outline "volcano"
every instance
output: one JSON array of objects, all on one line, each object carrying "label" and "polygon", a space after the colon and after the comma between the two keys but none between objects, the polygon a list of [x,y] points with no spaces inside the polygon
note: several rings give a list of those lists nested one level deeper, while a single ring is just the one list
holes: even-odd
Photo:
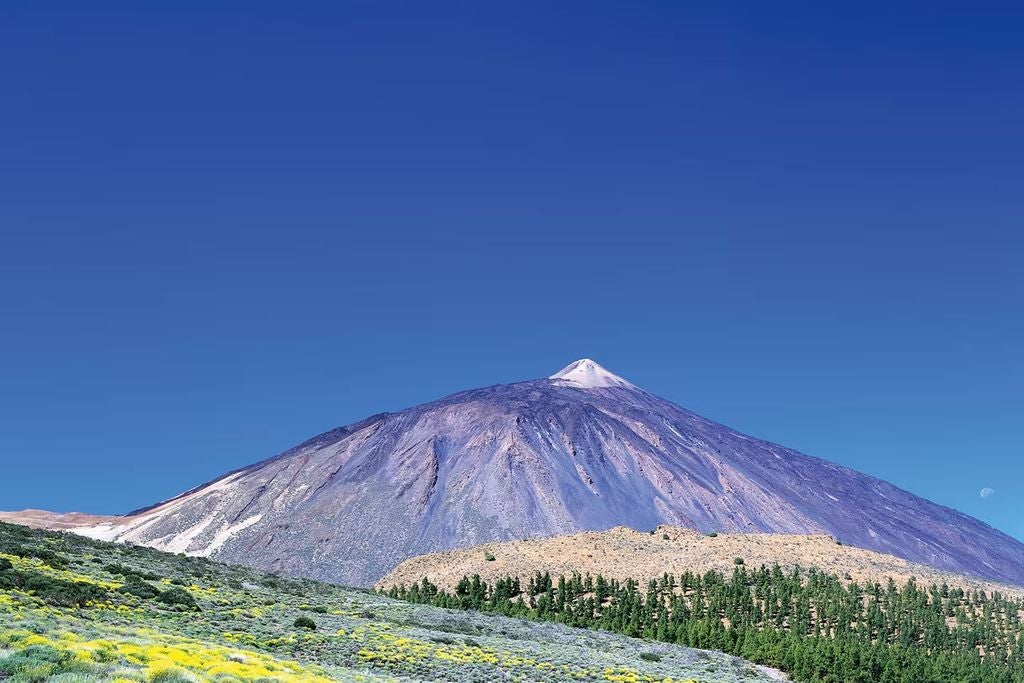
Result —
[{"label": "volcano", "polygon": [[123,516],[96,518],[27,511],[4,516],[103,539],[134,543],[246,565],[270,571],[354,585],[371,585],[407,557],[486,542],[528,538],[624,526],[645,530],[664,523],[698,530],[832,535],[837,541],[937,567],[1003,582],[1024,584],[1024,545],[984,523],[851,469],[737,432],[651,394],[588,359],[581,359],[545,379],[469,390],[399,412],[380,414],[320,435],[277,456],[233,472],[172,499]]}]

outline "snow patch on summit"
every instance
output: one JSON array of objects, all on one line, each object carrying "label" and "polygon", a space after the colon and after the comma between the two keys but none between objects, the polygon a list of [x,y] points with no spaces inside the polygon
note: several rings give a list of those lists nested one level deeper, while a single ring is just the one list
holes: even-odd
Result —
[{"label": "snow patch on summit", "polygon": [[591,359],[584,358],[570,364],[548,378],[560,384],[588,388],[625,387],[636,388],[631,383],[607,370]]}]

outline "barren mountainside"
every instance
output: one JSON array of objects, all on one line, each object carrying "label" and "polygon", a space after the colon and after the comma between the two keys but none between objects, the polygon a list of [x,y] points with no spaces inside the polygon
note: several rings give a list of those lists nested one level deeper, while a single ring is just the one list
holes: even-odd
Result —
[{"label": "barren mountainside", "polygon": [[392,414],[383,414],[323,434],[278,456],[224,476],[164,503],[119,518],[83,519],[35,512],[5,517],[46,526],[60,524],[100,539],[125,541],[242,564],[270,571],[358,585],[371,585],[408,557],[487,542],[539,537],[624,526],[643,530],[666,524],[702,531],[830,535],[846,543],[936,567],[1024,585],[1024,544],[975,519],[853,470],[739,433],[646,392],[585,358],[546,379],[470,390]]}]

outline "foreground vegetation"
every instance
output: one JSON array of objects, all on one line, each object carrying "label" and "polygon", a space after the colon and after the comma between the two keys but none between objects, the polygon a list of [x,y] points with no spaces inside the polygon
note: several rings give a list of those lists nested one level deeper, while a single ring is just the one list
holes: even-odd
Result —
[{"label": "foreground vegetation", "polygon": [[425,578],[417,584],[390,588],[385,594],[414,603],[484,611],[550,621],[694,647],[716,649],[789,672],[795,681],[841,683],[1010,683],[1024,681],[1024,600],[941,585],[919,587],[913,579],[899,588],[893,581],[863,585],[813,570],[785,572],[778,567],[748,570],[740,557],[730,578],[720,573],[669,575],[649,582],[643,590],[635,580],[623,582],[596,577],[536,575],[524,584],[517,577],[505,577],[490,585],[477,576],[463,578],[452,592],[440,590]]},{"label": "foreground vegetation", "polygon": [[329,681],[432,680],[455,681],[698,681],[702,683],[753,683],[770,680],[763,672],[736,657],[558,625],[401,602],[369,592],[302,580],[290,580],[216,562],[107,543],[0,523],[0,681],[16,683],[50,680],[65,683],[101,681],[171,683],[200,681],[286,683]]}]

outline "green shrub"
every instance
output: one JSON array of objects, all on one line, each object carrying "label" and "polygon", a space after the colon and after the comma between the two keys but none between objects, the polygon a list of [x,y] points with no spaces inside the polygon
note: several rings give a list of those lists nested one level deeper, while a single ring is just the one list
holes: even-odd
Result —
[{"label": "green shrub", "polygon": [[172,606],[181,606],[189,609],[198,610],[199,606],[192,595],[184,589],[175,587],[168,590],[162,593],[156,598],[159,602]]},{"label": "green shrub", "polygon": [[84,668],[82,663],[76,661],[73,653],[66,651],[61,651],[47,645],[34,645],[15,652],[4,659],[0,659],[0,680],[9,677],[22,681],[39,681],[48,680],[56,674],[66,671],[80,671]]},{"label": "green shrub", "polygon": [[670,540],[670,538],[669,534],[665,533],[663,533],[662,536],[662,540]]},{"label": "green shrub", "polygon": [[136,570],[130,567],[115,563],[111,563],[104,566],[104,570],[112,574],[121,576],[128,580],[133,579],[149,581],[159,581],[162,577],[156,574],[149,572],[144,572]]},{"label": "green shrub", "polygon": [[638,656],[643,660],[647,661],[656,662],[661,661],[661,656],[655,653],[651,652],[643,652]]},{"label": "green shrub", "polygon": [[5,558],[0,558],[0,572],[8,571],[13,569],[13,565],[9,559]]},{"label": "green shrub", "polygon": [[157,588],[133,576],[118,590],[122,593],[138,597],[142,599],[151,599],[159,597],[161,593]]},{"label": "green shrub", "polygon": [[300,628],[310,630],[316,630],[317,627],[315,622],[311,618],[304,616],[300,616],[294,621],[293,626],[296,628]]},{"label": "green shrub", "polygon": [[485,550],[484,555],[485,562],[486,561],[495,561],[495,556],[489,551]]},{"label": "green shrub", "polygon": [[320,605],[312,605],[314,606],[307,605],[303,605],[299,607],[301,610],[308,611],[321,614],[327,614],[329,610],[325,607]]},{"label": "green shrub", "polygon": [[66,569],[69,563],[68,559],[64,556],[45,548],[33,547],[27,547],[17,544],[13,544],[8,541],[0,544],[0,552],[11,555],[23,558],[34,558],[56,569]]},{"label": "green shrub", "polygon": [[34,572],[13,572],[5,572],[5,575],[14,575],[14,585],[22,590],[31,592],[48,604],[59,607],[68,607],[83,606],[89,602],[101,602],[107,600],[107,592],[98,586],[87,583],[76,583]]},{"label": "green shrub", "polygon": [[715,532],[711,532],[707,534],[707,537],[713,538],[718,536],[719,535]]},{"label": "green shrub", "polygon": [[158,672],[149,679],[153,683],[196,683],[198,678],[186,670],[176,668],[174,669],[166,669]]},{"label": "green shrub", "polygon": [[736,557],[735,559],[734,557],[734,564],[737,565],[743,565],[744,563],[744,559],[740,557]]}]

